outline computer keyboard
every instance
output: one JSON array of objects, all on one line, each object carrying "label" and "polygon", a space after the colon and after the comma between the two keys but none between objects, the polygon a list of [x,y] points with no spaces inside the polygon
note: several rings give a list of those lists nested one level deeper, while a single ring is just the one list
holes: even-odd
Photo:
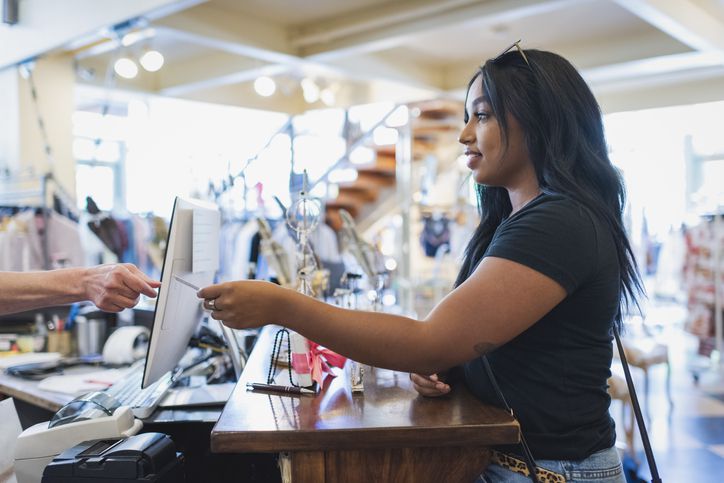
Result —
[{"label": "computer keyboard", "polygon": [[127,375],[107,389],[105,392],[114,398],[123,406],[129,406],[135,416],[142,419],[150,416],[171,387],[172,387],[175,381],[171,372],[165,374],[155,382],[146,388],[142,389],[142,382],[144,365],[139,364],[132,367]]}]

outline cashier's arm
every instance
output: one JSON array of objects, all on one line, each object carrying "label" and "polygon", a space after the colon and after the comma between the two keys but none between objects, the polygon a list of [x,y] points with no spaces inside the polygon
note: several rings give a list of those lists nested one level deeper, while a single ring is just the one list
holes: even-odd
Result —
[{"label": "cashier's arm", "polygon": [[237,328],[258,326],[262,323],[275,323],[286,326],[331,349],[361,362],[380,367],[423,374],[433,374],[483,354],[509,341],[539,320],[565,298],[565,289],[550,278],[526,266],[501,258],[485,257],[473,275],[441,301],[423,322],[396,315],[342,309],[264,282],[249,281],[220,284],[201,290],[199,296],[206,299],[215,299],[214,306],[220,309],[212,312],[212,317],[222,320],[228,325]]},{"label": "cashier's arm", "polygon": [[116,312],[136,305],[140,294],[155,298],[159,283],[149,278],[133,264],[108,264],[91,267],[61,269],[41,272],[0,272],[0,315],[35,309],[48,306],[60,305],[89,300],[102,310]]}]

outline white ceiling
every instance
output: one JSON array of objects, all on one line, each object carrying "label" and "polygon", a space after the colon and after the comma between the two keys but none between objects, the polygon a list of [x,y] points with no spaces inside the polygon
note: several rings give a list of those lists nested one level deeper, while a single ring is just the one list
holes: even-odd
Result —
[{"label": "white ceiling", "polygon": [[313,23],[322,19],[328,19],[375,7],[380,5],[392,3],[401,3],[400,0],[319,0],[312,1],[264,0],[214,0],[214,4],[221,8],[252,16],[260,19],[290,27]]},{"label": "white ceiling", "polygon": [[[163,52],[168,62],[157,74],[147,74],[134,81],[120,81],[117,86],[157,94],[279,110],[297,111],[308,107],[301,100],[301,89],[295,87],[305,75],[335,87],[339,103],[368,102],[392,83],[402,102],[406,86],[414,87],[409,96],[458,96],[476,66],[520,38],[524,47],[560,52],[582,71],[598,96],[611,95],[655,85],[678,86],[684,93],[689,82],[711,82],[711,90],[697,88],[697,93],[724,97],[724,0],[468,0],[209,0],[163,17],[139,22],[138,30],[152,28],[153,35],[129,48],[129,55],[151,46]],[[119,44],[100,35],[85,47],[73,46],[80,66],[100,72],[119,53],[112,50]],[[269,99],[256,99],[249,85],[261,74],[275,77],[286,89]],[[98,73],[94,83],[104,84]]]},{"label": "white ceiling", "polygon": [[[445,25],[416,36],[404,45],[420,54],[419,60],[434,58],[436,62],[445,64],[451,61],[459,61],[477,58],[481,61],[498,53],[513,41],[521,38],[524,48],[537,48],[550,50],[557,46],[587,42],[592,39],[603,40],[608,37],[619,36],[629,36],[654,31],[655,29],[615,4],[604,1],[587,1],[583,0],[566,8],[552,9],[541,14],[514,18],[509,21],[492,22],[481,16],[459,24]],[[594,23],[585,19],[595,19]]]}]

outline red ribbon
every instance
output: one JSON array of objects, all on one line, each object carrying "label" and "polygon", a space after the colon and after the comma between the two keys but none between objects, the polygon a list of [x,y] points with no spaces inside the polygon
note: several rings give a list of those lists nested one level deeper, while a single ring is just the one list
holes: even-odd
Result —
[{"label": "red ribbon", "polygon": [[333,351],[322,347],[318,344],[312,341],[308,341],[309,349],[308,357],[311,370],[312,379],[321,387],[326,374],[330,374],[334,377],[336,377],[332,372],[330,365],[334,367],[342,368],[346,362],[347,358]]}]

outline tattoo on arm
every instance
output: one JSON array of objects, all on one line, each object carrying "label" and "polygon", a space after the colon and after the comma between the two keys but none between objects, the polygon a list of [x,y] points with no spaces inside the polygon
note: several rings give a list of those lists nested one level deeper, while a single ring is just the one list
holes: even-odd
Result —
[{"label": "tattoo on arm", "polygon": [[496,344],[485,342],[481,342],[473,346],[475,352],[481,356],[485,355],[498,347]]}]

